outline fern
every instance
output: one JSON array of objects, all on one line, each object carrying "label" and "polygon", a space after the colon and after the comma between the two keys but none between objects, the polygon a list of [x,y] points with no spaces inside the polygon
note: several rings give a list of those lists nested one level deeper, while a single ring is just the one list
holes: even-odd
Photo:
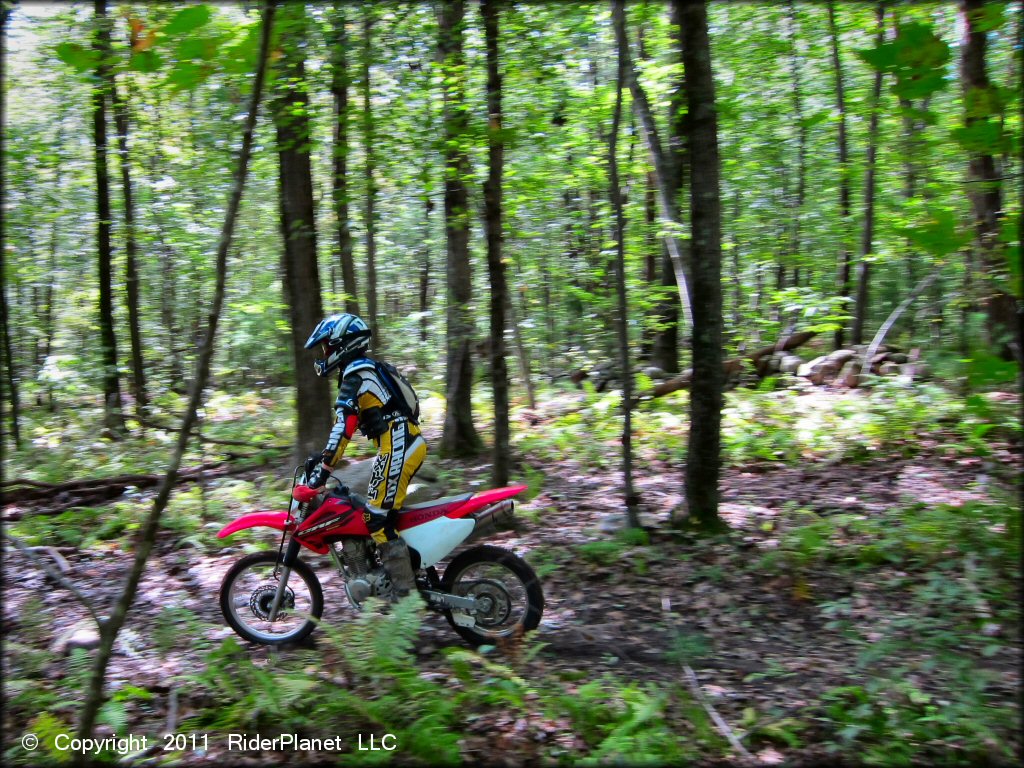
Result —
[{"label": "fern", "polygon": [[110,726],[114,733],[120,733],[125,731],[128,724],[128,720],[127,711],[125,705],[122,701],[112,700],[102,706],[98,714],[98,721],[103,724]]}]

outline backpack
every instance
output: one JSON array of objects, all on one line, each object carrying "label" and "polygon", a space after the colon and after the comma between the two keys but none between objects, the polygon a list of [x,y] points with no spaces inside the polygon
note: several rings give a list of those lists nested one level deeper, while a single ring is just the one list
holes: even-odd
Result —
[{"label": "backpack", "polygon": [[376,372],[395,400],[400,410],[413,421],[418,423],[420,416],[420,407],[418,398],[414,389],[406,377],[401,374],[395,366],[383,361],[375,360]]}]

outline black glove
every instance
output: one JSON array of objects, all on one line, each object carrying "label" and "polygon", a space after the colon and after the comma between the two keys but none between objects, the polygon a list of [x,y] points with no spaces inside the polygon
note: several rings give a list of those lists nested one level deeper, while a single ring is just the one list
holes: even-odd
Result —
[{"label": "black glove", "polygon": [[302,468],[308,484],[309,479],[320,465],[324,463],[324,454],[310,454]]},{"label": "black glove", "polygon": [[304,473],[306,480],[305,484],[310,487],[318,487],[325,484],[328,474],[322,467],[323,461],[323,453],[316,453],[309,455],[304,465]]}]

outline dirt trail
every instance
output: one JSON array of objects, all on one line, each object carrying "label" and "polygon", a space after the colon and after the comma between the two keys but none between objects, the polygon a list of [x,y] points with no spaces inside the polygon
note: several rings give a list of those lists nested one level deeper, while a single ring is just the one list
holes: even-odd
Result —
[{"label": "dirt trail", "polygon": [[[643,549],[642,561],[628,548],[616,561],[600,565],[578,555],[581,544],[610,538],[608,531],[621,518],[613,474],[595,478],[569,468],[549,476],[542,491],[520,509],[525,518],[534,518],[522,533],[502,533],[493,540],[539,563],[563,562],[543,576],[547,607],[537,638],[547,645],[531,663],[537,673],[571,669],[590,680],[609,672],[634,681],[682,682],[682,662],[692,665],[708,698],[729,722],[739,723],[747,707],[779,717],[798,715],[825,690],[854,680],[853,660],[864,645],[826,627],[821,602],[847,599],[860,635],[872,630],[873,617],[898,615],[901,607],[886,583],[870,577],[844,579],[811,570],[800,583],[787,575],[758,579],[742,567],[773,549],[791,502],[825,515],[839,511],[869,514],[910,500],[959,502],[984,496],[980,465],[923,458],[840,466],[760,467],[726,470],[723,481],[723,515],[735,529],[729,541],[681,544],[664,524],[680,497],[680,469],[642,479],[644,521],[652,527],[652,546]],[[130,683],[158,694],[150,719],[166,718],[164,703],[175,676],[195,670],[202,662],[183,626],[178,648],[160,650],[154,639],[159,615],[165,607],[184,607],[195,614],[207,639],[214,642],[231,635],[218,612],[217,592],[222,575],[242,552],[242,540],[215,556],[191,548],[175,549],[176,542],[165,534],[151,562],[110,669],[109,687]],[[10,643],[32,643],[23,634],[23,607],[29,598],[39,599],[52,620],[49,636],[56,639],[89,625],[86,612],[60,589],[55,589],[15,551],[4,560],[5,592],[3,630]],[[114,598],[131,554],[112,548],[73,552],[67,556],[75,582],[100,605]],[[461,642],[440,616],[428,616],[415,650],[425,670],[445,667],[442,649]],[[323,582],[326,600],[325,621],[335,625],[353,616],[326,557],[313,562]],[[1008,652],[978,661],[1000,673],[996,685],[1010,700],[1021,683],[1015,656]],[[461,469],[469,481],[486,478],[487,466],[466,464]],[[177,691],[182,717],[190,711],[188,690]],[[60,678],[66,667],[55,661],[43,674]],[[254,647],[253,659],[270,659],[272,651]],[[263,533],[268,549],[278,540]]]}]

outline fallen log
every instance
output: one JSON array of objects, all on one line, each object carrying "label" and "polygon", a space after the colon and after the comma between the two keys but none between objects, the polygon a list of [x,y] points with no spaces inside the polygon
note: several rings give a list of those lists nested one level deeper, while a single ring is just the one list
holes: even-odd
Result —
[{"label": "fallen log", "polygon": [[[806,331],[793,334],[774,345],[763,347],[745,356],[724,361],[723,366],[726,377],[737,376],[748,363],[752,364],[760,375],[764,376],[765,358],[779,352],[788,351],[798,348],[818,334],[814,331]],[[692,369],[688,369],[677,377],[658,384],[646,392],[642,393],[635,399],[634,403],[663,396],[679,390],[689,388],[692,383]]]},{"label": "fallen log", "polygon": [[[245,447],[263,450],[282,450],[289,449],[291,446],[277,445],[260,445],[244,441],[214,438],[207,436],[196,430],[195,435],[200,442],[217,445]],[[164,424],[150,419],[146,419],[133,415],[133,419],[143,426],[168,432],[179,432],[181,428]]]},{"label": "fallen log", "polygon": [[[10,523],[19,520],[25,516],[56,515],[75,507],[92,506],[108,503],[124,494],[128,487],[143,488],[155,487],[162,481],[162,475],[124,475],[112,478],[73,481],[47,489],[27,488],[4,491],[4,507],[3,520]],[[177,484],[237,475],[259,468],[264,464],[231,465],[223,460],[209,464],[182,470],[176,480]],[[55,500],[57,504],[52,506],[33,505],[48,500]],[[18,506],[10,509],[15,503],[27,503],[29,507]],[[14,497],[18,490],[23,492],[22,496]],[[10,481],[14,485],[20,481]]]}]

